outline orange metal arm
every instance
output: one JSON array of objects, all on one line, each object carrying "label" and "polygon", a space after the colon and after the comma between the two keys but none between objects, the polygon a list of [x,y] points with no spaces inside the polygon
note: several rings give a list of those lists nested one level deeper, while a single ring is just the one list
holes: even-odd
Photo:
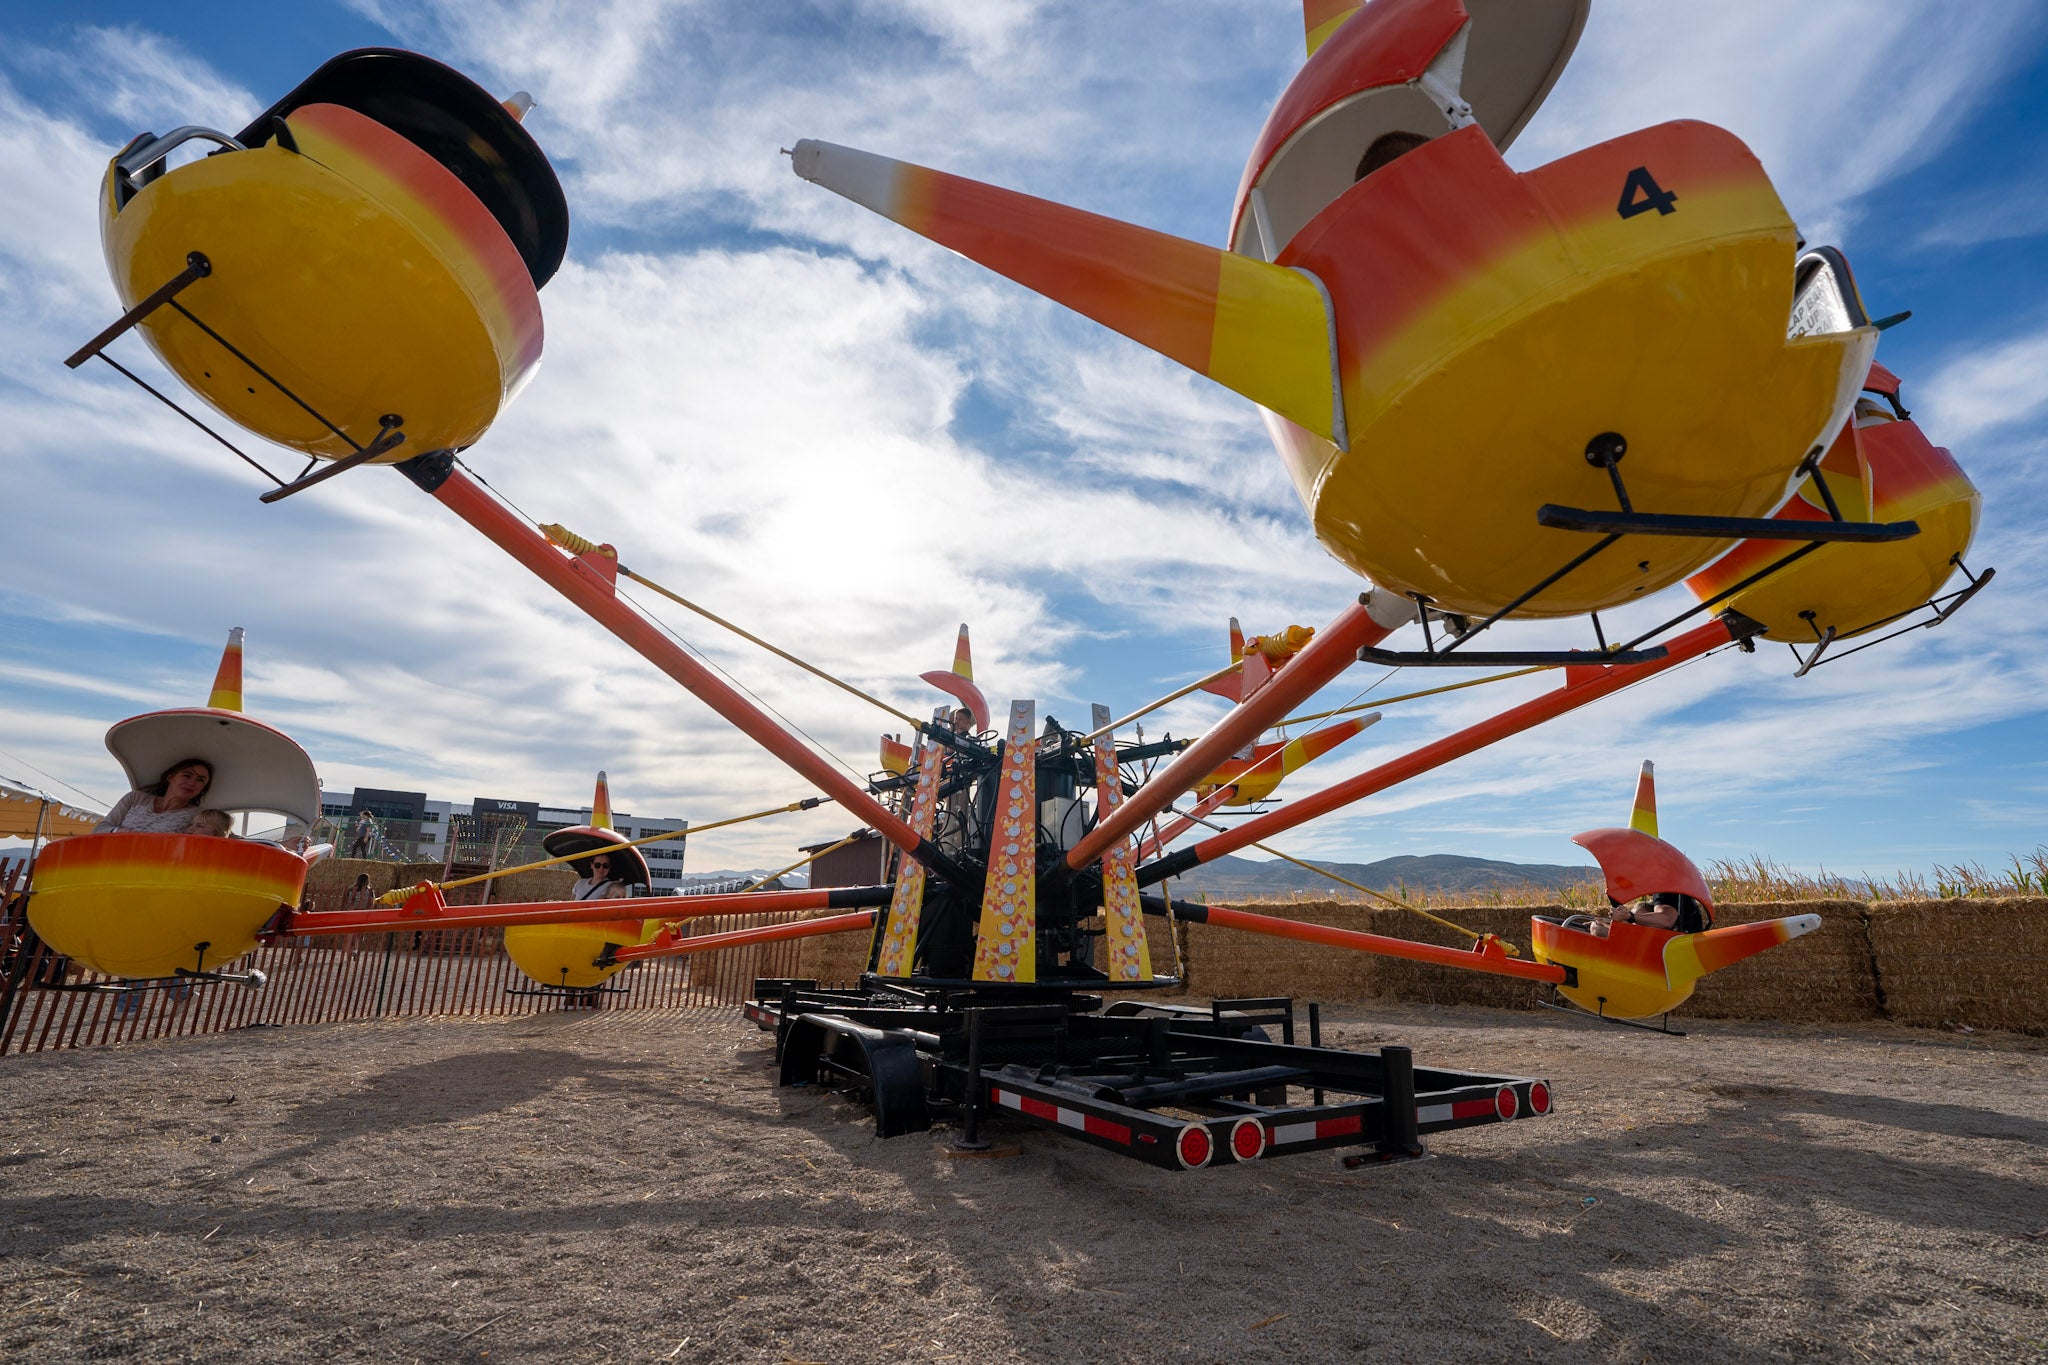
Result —
[{"label": "orange metal arm", "polygon": [[607,958],[607,962],[628,962],[652,958],[680,956],[728,948],[870,929],[877,918],[877,910],[865,910],[860,912],[818,920],[773,925],[690,938],[675,938],[667,929],[647,944],[621,946]]},{"label": "orange metal arm", "polygon": [[967,877],[937,846],[919,836],[858,783],[793,736],[618,597],[612,584],[550,544],[546,538],[460,471],[427,465],[416,470],[409,465],[404,471],[442,503],[739,729],[908,855],[961,881]]},{"label": "orange metal arm", "polygon": [[1483,937],[1469,950],[1423,944],[1403,939],[1306,923],[1217,906],[1207,906],[1173,901],[1172,917],[1236,930],[1490,974],[1549,983],[1563,983],[1568,977],[1564,966],[1509,958],[1493,936]]},{"label": "orange metal arm", "polygon": [[448,906],[431,884],[427,884],[400,907],[359,910],[294,912],[279,919],[276,933],[284,936],[556,924],[652,919],[677,921],[719,914],[792,912],[886,904],[891,887],[837,888],[693,897],[653,897],[480,906]]},{"label": "orange metal arm", "polygon": [[1363,596],[1344,611],[1274,675],[1272,681],[1232,711],[1102,821],[1066,855],[1065,865],[1076,872],[1097,862],[1108,849],[1129,836],[1294,708],[1355,661],[1359,650],[1386,637],[1395,628],[1376,622]]},{"label": "orange metal arm", "polygon": [[1736,638],[1724,622],[1716,618],[1670,641],[1666,657],[1642,664],[1567,668],[1565,686],[1367,771],[1168,856],[1139,870],[1139,883],[1148,885],[1257,842],[1375,793],[1728,644]]}]

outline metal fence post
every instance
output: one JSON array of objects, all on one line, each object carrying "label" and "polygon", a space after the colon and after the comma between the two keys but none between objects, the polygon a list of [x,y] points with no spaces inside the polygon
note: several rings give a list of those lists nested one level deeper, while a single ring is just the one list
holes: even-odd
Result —
[{"label": "metal fence post", "polygon": [[385,936],[384,955],[376,1003],[373,1012],[374,1017],[382,1017],[393,964],[395,932],[388,932]]}]

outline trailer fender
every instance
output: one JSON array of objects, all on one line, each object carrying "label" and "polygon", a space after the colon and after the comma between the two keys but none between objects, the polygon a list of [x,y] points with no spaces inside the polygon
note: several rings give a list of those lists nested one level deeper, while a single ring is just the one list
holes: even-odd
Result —
[{"label": "trailer fender", "polygon": [[779,1081],[784,1086],[809,1083],[848,1084],[866,1091],[874,1111],[877,1136],[885,1139],[930,1128],[921,1063],[914,1041],[906,1031],[877,1029],[830,1013],[805,1013],[790,1021],[781,1049]]}]

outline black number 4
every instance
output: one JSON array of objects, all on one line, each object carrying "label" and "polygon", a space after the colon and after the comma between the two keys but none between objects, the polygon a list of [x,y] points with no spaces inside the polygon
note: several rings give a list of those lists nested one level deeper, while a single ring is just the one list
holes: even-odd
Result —
[{"label": "black number 4", "polygon": [[1675,192],[1663,190],[1646,167],[1637,167],[1629,172],[1624,184],[1617,211],[1621,218],[1628,219],[1653,209],[1661,215],[1668,215],[1676,211],[1674,206],[1678,197]]}]

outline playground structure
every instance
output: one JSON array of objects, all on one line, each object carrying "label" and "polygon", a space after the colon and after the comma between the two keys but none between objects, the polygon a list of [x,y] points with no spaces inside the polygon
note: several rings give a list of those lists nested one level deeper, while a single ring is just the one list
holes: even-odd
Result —
[{"label": "playground structure", "polygon": [[[883,1136],[958,1120],[971,1140],[994,1108],[1166,1168],[1191,1168],[1332,1146],[1412,1156],[1427,1132],[1547,1114],[1545,1080],[1420,1068],[1398,1047],[1372,1057],[1296,1040],[1291,1001],[1234,1001],[1200,1011],[1141,998],[1177,978],[1155,961],[1147,921],[1174,918],[1530,980],[1605,1018],[1648,1018],[1681,1003],[1696,977],[1808,929],[1795,918],[1737,932],[1613,919],[1606,934],[1539,921],[1534,962],[1487,935],[1465,952],[1182,901],[1145,888],[1708,653],[1769,639],[1807,646],[1802,672],[1842,641],[1931,610],[1936,625],[1992,576],[1942,597],[1974,530],[1978,497],[1956,464],[1906,421],[1896,379],[1871,362],[1878,335],[1840,253],[1802,250],[1760,166],[1731,135],[1696,123],[1651,128],[1518,176],[1499,157],[1561,70],[1586,16],[1571,0],[1381,0],[1307,7],[1309,59],[1259,137],[1222,250],[819,141],[794,145],[795,169],[1257,400],[1324,545],[1373,584],[1325,625],[1246,640],[1223,673],[1234,708],[1197,740],[1139,743],[1100,705],[1085,731],[1055,724],[1026,699],[993,713],[973,682],[963,630],[951,672],[927,676],[962,705],[922,721],[877,700],[915,736],[867,783],[850,778],[718,677],[617,594],[627,569],[615,547],[515,515],[459,458],[530,375],[541,350],[538,293],[562,257],[568,210],[516,97],[502,103],[428,58],[380,49],[336,57],[236,136],[195,128],[135,138],[109,166],[101,216],[123,316],[70,359],[76,367],[135,329],[191,391],[237,425],[309,459],[266,503],[368,463],[389,463],[819,790],[745,820],[834,802],[896,848],[894,877],[867,887],[503,907],[455,907],[429,882],[369,910],[298,912],[278,896],[273,936],[514,925],[550,947],[527,974],[590,990],[626,963],[825,933],[869,932],[868,970],[857,990],[764,979],[748,1016],[777,1032],[783,1080],[843,1084],[873,1103]],[[1170,852],[1205,814],[1172,803],[1262,799],[1298,744],[1260,741],[1356,660],[1562,669],[1563,686],[1457,734]],[[1590,843],[1617,898],[1701,897],[1697,869],[1642,827]],[[1467,646],[1511,617],[1587,616],[1589,648],[1539,651]],[[1699,602],[1636,639],[1609,643],[1597,615],[1685,579]],[[821,911],[830,916],[697,938],[674,927],[700,914]],[[284,240],[323,268],[281,275],[271,263]],[[1323,753],[1371,719],[1322,716]],[[168,154],[197,139],[221,151],[166,171]],[[404,338],[390,349],[337,345],[350,330]],[[1569,339],[1565,370],[1528,360]],[[1414,625],[1421,649],[1383,647]],[[1390,133],[1403,149],[1372,165]]]}]

